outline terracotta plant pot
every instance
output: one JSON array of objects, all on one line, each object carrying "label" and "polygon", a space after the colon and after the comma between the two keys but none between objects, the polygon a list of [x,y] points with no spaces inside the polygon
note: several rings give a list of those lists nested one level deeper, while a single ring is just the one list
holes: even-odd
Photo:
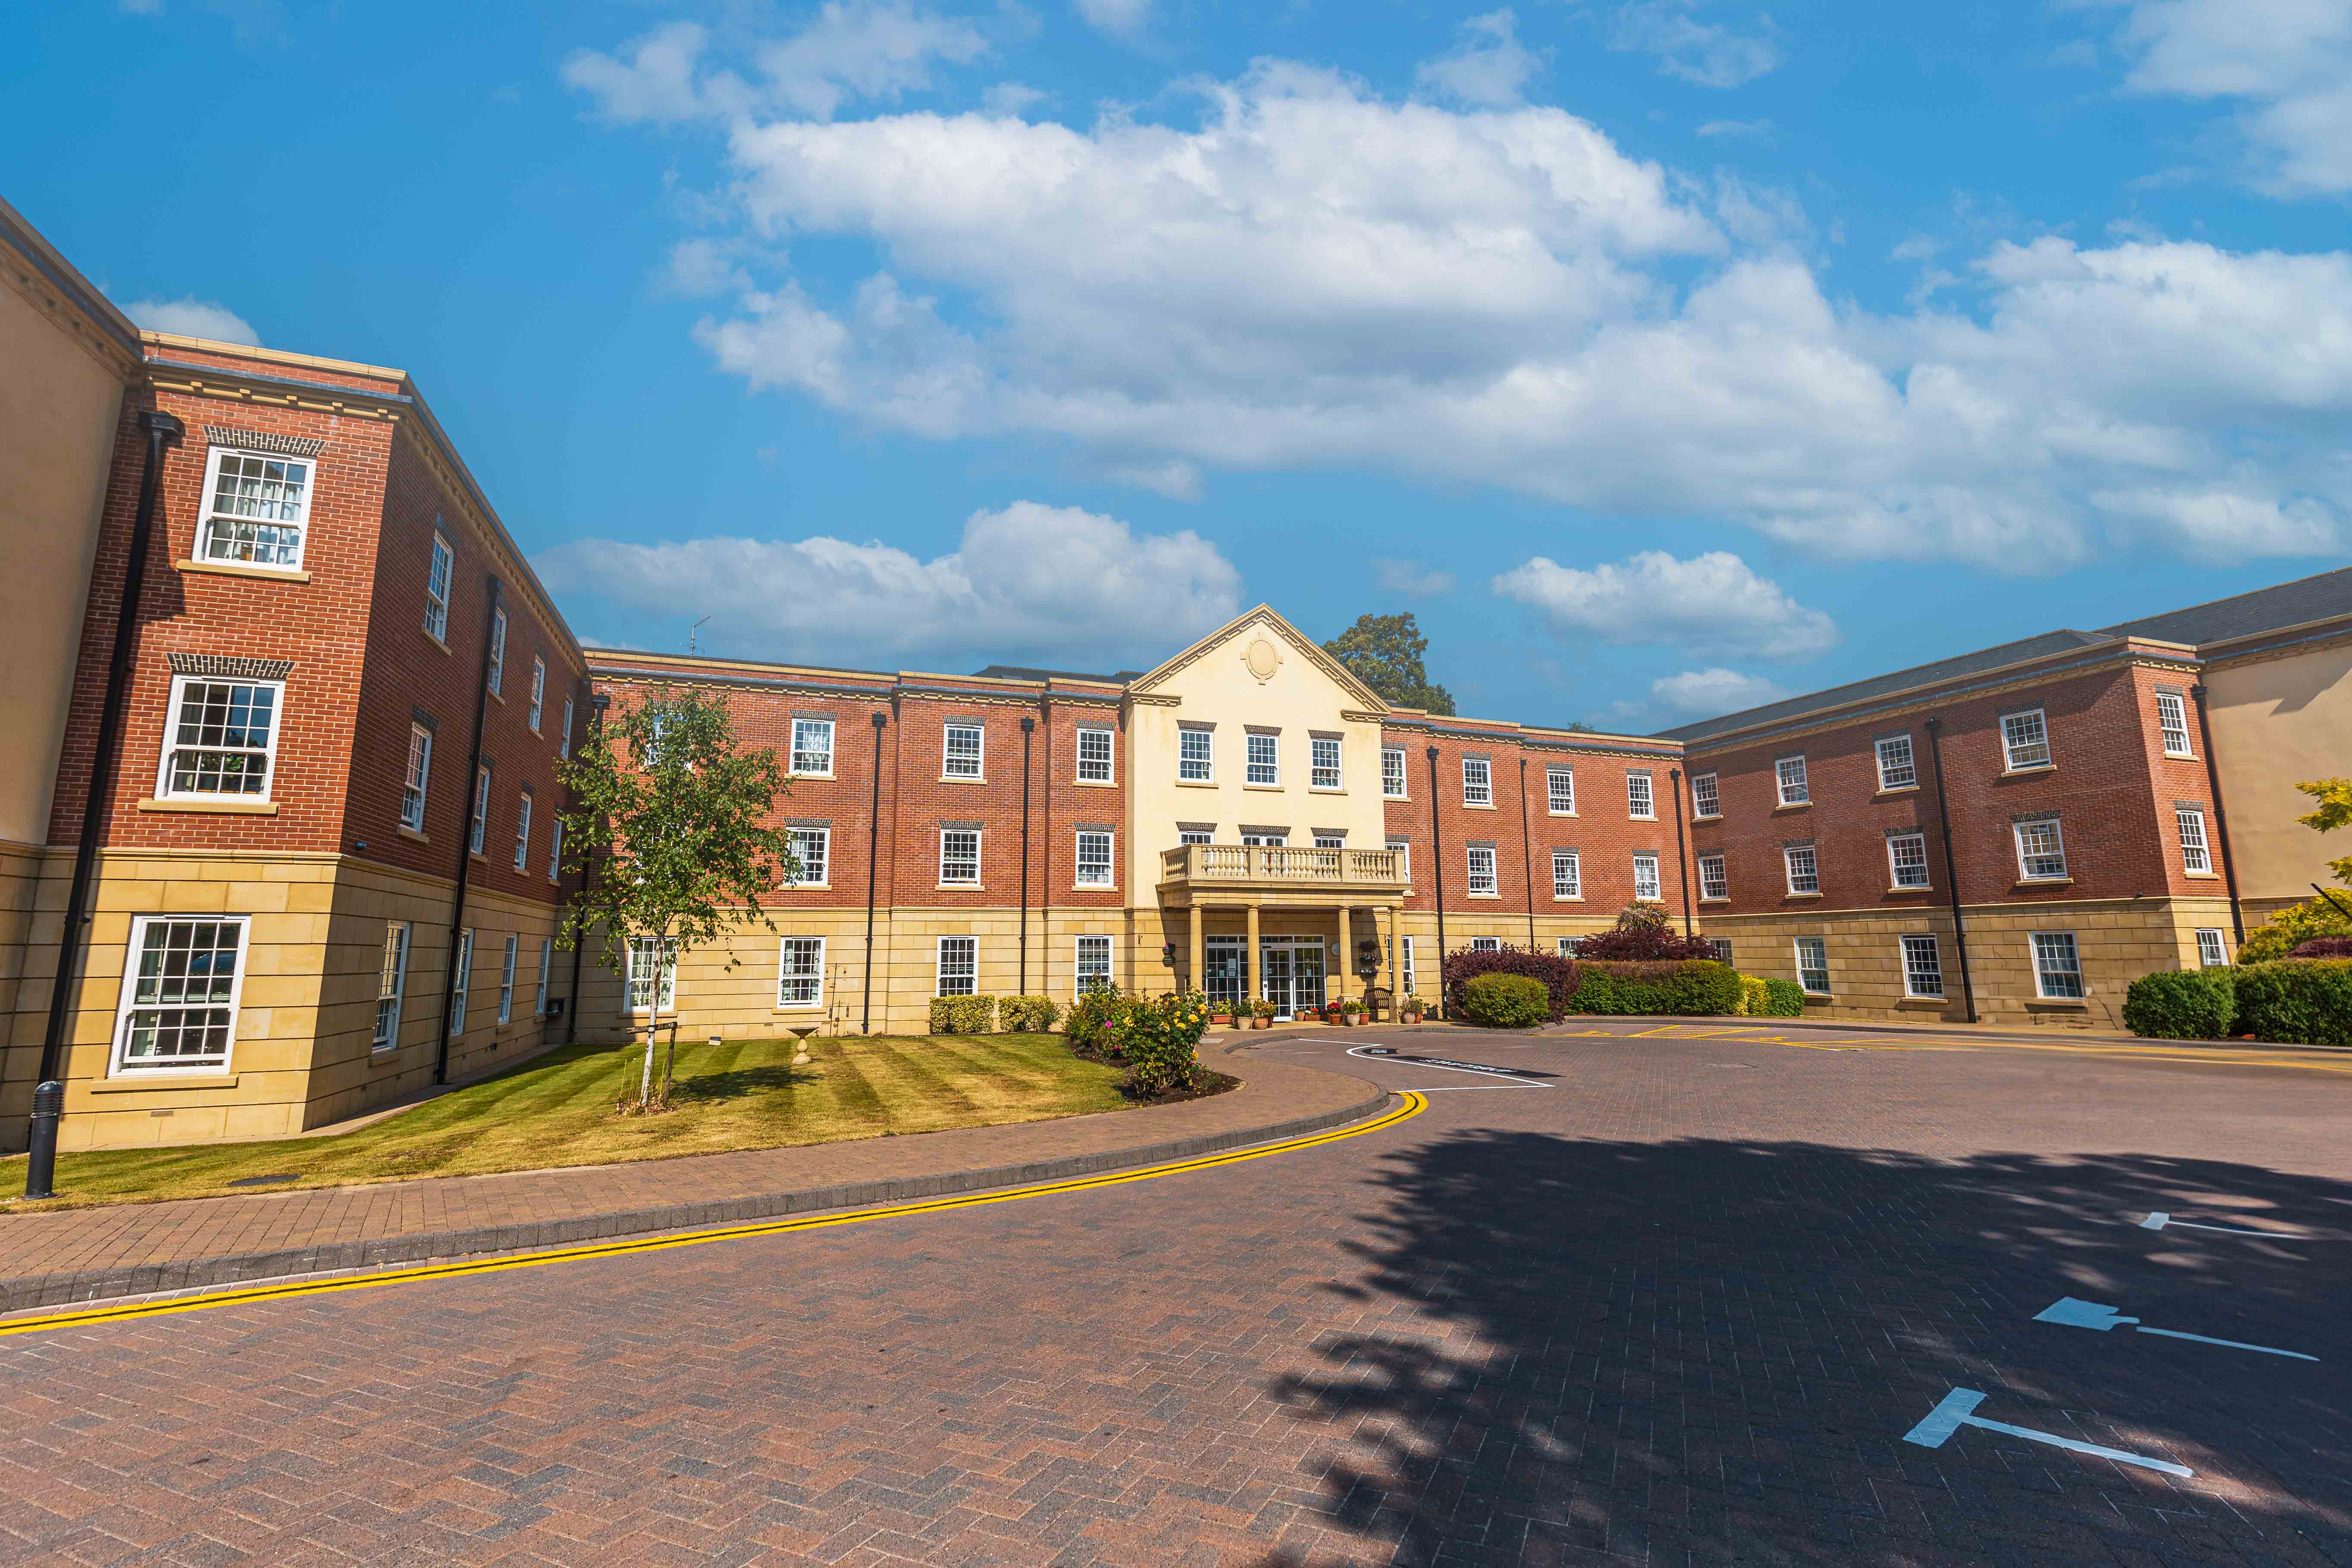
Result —
[{"label": "terracotta plant pot", "polygon": [[1250,1026],[1254,1029],[1265,1029],[1270,1027],[1272,1020],[1265,1016],[1253,1016],[1250,1021]]}]

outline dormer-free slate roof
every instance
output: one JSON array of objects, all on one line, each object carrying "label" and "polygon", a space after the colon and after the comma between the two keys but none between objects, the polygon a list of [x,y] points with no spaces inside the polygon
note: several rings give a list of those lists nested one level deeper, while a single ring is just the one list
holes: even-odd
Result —
[{"label": "dormer-free slate roof", "polygon": [[2239,638],[2352,614],[2352,567],[2091,631],[2063,629],[1661,731],[1658,738],[1695,742],[1736,731],[1791,721],[1874,698],[2083,648],[2115,644],[2129,637],[2193,646]]},{"label": "dormer-free slate roof", "polygon": [[992,664],[974,673],[974,678],[1042,682],[1052,679],[1080,680],[1112,685],[1124,685],[1140,676],[1143,671],[1129,670],[1105,674],[996,664]]}]

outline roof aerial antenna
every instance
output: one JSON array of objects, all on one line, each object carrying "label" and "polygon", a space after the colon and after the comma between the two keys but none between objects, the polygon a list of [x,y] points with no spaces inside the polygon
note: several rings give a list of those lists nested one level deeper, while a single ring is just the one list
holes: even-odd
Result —
[{"label": "roof aerial antenna", "polygon": [[697,652],[696,640],[696,633],[701,626],[708,623],[711,616],[707,615],[689,626],[689,652],[690,656]]}]

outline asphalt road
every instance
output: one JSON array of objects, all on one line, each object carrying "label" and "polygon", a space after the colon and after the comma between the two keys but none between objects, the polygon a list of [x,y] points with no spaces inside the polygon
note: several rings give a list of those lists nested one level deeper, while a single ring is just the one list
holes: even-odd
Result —
[{"label": "asphalt road", "polygon": [[1257,1047],[1423,1094],[1426,1109],[1378,1132],[1179,1175],[822,1230],[193,1311],[0,1339],[0,1562],[54,1563],[1358,1563],[2352,1564],[2352,1059],[2045,1045],[1996,1047],[1735,1025],[1535,1037],[1358,1028]]}]

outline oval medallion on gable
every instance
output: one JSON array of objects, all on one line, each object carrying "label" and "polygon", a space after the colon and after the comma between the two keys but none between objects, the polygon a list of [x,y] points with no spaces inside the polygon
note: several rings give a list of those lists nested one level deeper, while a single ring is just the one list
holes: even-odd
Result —
[{"label": "oval medallion on gable", "polygon": [[1277,671],[1281,662],[1281,652],[1271,640],[1262,636],[1253,639],[1246,647],[1243,657],[1245,666],[1255,679],[1262,683],[1269,681]]}]

